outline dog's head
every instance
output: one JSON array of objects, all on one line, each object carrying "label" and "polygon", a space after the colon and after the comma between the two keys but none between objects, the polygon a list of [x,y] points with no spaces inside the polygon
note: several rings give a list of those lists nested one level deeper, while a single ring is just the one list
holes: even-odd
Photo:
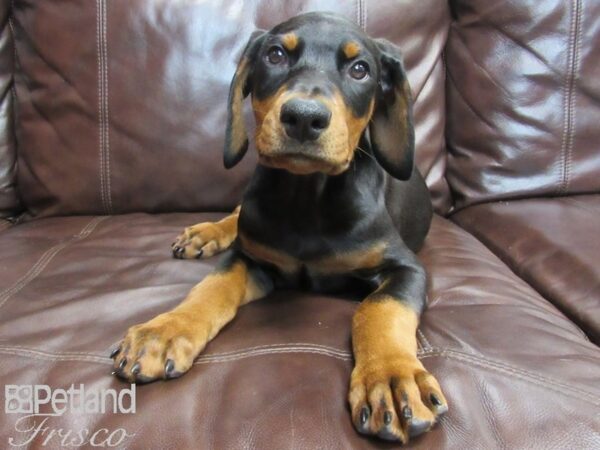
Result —
[{"label": "dog's head", "polygon": [[398,179],[409,179],[413,166],[414,142],[411,94],[398,48],[386,41],[369,38],[360,28],[346,20],[331,14],[309,13],[290,19],[267,32],[257,31],[252,35],[242,55],[230,88],[224,162],[228,169],[240,161],[248,148],[248,139],[242,113],[242,100],[251,94],[256,124],[256,146],[261,164],[300,174],[319,172],[335,175],[343,172],[349,167],[362,135],[367,136],[375,157],[385,170]]}]

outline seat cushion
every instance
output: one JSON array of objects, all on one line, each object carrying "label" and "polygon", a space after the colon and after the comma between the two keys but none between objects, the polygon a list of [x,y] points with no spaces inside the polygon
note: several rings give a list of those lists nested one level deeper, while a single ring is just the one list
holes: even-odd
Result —
[{"label": "seat cushion", "polygon": [[580,326],[595,343],[600,344],[600,195],[590,195],[543,199],[533,199],[485,204],[471,207],[454,215],[453,219],[480,239],[518,274]]},{"label": "seat cushion", "polygon": [[[413,441],[415,448],[548,448],[592,448],[600,439],[598,413],[600,406],[600,350],[586,339],[581,330],[513,273],[480,242],[449,221],[436,217],[421,256],[430,274],[429,305],[418,334],[420,358],[442,383],[451,409],[431,432]],[[124,429],[128,434],[122,445],[131,448],[326,448],[337,449],[382,447],[382,443],[358,436],[352,428],[346,404],[346,394],[352,363],[350,347],[350,320],[358,303],[346,299],[283,291],[244,307],[197,360],[192,370],[179,380],[136,387],[136,414],[78,414],[71,412],[48,418],[47,427],[79,430]],[[122,215],[124,216],[47,218],[16,226],[0,233],[0,383],[5,384],[46,384],[56,389],[83,384],[87,390],[129,387],[111,375],[109,351],[130,327],[176,305],[193,285],[209,272],[216,262],[172,260],[168,246],[184,225],[217,218],[215,214]],[[30,435],[14,429],[21,414],[5,414],[0,434],[20,443]],[[45,438],[37,437],[28,448],[41,448]],[[55,435],[45,448],[59,447]]]}]

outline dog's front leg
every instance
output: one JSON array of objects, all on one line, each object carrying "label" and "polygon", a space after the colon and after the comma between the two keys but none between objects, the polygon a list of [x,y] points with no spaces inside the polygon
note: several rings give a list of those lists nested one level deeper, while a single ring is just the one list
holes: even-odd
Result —
[{"label": "dog's front leg", "polygon": [[261,269],[252,262],[235,251],[223,255],[220,267],[192,289],[184,301],[171,311],[164,313],[145,323],[131,327],[120,345],[113,353],[115,374],[130,381],[144,382],[178,377],[191,368],[194,359],[227,323],[233,319],[240,306],[264,296],[272,290],[272,282]]},{"label": "dog's front leg", "polygon": [[426,278],[425,271],[412,254],[407,264],[388,273],[379,288],[362,302],[353,318],[352,337],[355,365],[351,378],[349,398],[353,421],[358,431],[365,434],[375,435],[388,440],[396,440],[406,444],[410,438],[426,431],[435,423],[438,416],[447,411],[447,402],[436,379],[427,371],[417,357],[416,331],[425,299]]}]

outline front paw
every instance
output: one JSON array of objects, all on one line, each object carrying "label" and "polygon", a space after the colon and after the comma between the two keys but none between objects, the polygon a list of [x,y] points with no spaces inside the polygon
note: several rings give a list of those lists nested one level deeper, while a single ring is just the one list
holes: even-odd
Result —
[{"label": "front paw", "polygon": [[177,378],[190,369],[196,356],[199,352],[189,321],[179,315],[170,313],[160,315],[148,322],[131,327],[127,332],[124,339],[111,355],[114,360],[114,374],[131,382],[145,383],[160,379],[166,379]]},{"label": "front paw", "polygon": [[212,256],[227,249],[235,238],[235,234],[231,232],[219,223],[206,222],[185,228],[172,245],[172,253],[175,258],[180,259],[194,259],[207,258]]},{"label": "front paw", "polygon": [[429,430],[440,416],[448,410],[448,404],[437,381],[423,366],[415,356],[399,357],[373,361],[367,364],[355,367],[352,373],[350,386],[349,399],[353,422],[357,430],[362,434],[375,435],[385,440],[398,441],[405,444],[412,438]]}]

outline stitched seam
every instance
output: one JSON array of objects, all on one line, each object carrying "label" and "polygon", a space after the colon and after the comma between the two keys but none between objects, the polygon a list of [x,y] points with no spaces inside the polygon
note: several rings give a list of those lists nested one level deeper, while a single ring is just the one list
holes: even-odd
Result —
[{"label": "stitched seam", "polygon": [[[273,355],[291,353],[302,353],[315,354],[326,356],[345,361],[349,361],[353,360],[351,352],[337,349],[316,344],[302,344],[298,345],[280,344],[276,344],[272,346],[260,346],[248,349],[233,352],[210,355],[202,355],[195,360],[194,365],[213,363],[221,363],[234,361],[256,356]],[[49,352],[17,346],[4,347],[0,345],[0,353],[15,355],[50,361],[82,361],[104,363],[110,363],[113,361],[107,356],[103,356],[96,354],[81,352]],[[417,354],[420,358],[429,353],[426,352]]]},{"label": "stitched seam", "polygon": [[356,23],[360,26],[361,19],[360,14],[360,4],[361,0],[355,0],[354,5],[355,3],[355,15]]},{"label": "stitched seam", "polygon": [[104,106],[105,142],[105,171],[106,195],[108,202],[108,210],[109,214],[113,213],[111,184],[110,147],[110,133],[109,110],[108,60],[108,51],[107,28],[108,15],[107,12],[108,5],[106,0],[103,0],[103,31],[103,40],[104,64]]},{"label": "stitched seam", "polygon": [[97,217],[91,220],[79,233],[68,240],[52,247],[44,253],[36,263],[30,268],[28,272],[10,287],[0,293],[0,308],[2,308],[11,297],[20,291],[38,276],[58,253],[68,246],[89,236],[99,223],[108,218],[107,215],[103,217]]},{"label": "stitched seam", "polygon": [[424,344],[424,350],[428,351],[434,348],[432,346],[424,334],[420,329],[417,329],[417,334],[423,342]]},{"label": "stitched seam", "polygon": [[576,102],[577,96],[576,89],[576,85],[579,75],[582,34],[581,28],[583,9],[583,0],[579,0],[577,3],[578,7],[576,29],[575,34],[576,38],[574,52],[574,61],[573,76],[571,88],[570,111],[570,120],[571,130],[569,134],[569,140],[566,158],[566,183],[564,187],[564,191],[565,193],[569,191],[571,181],[572,157],[574,146],[576,127],[575,128],[576,114]]},{"label": "stitched seam", "polygon": [[[578,399],[596,406],[600,406],[600,398],[591,393],[539,375],[501,363],[477,356],[453,350],[435,348],[431,349],[418,355],[421,360],[431,357],[444,357],[461,361],[513,376],[564,395],[566,390],[572,392]],[[346,361],[352,360],[350,352],[329,348],[333,351],[328,351],[318,348],[323,346],[308,344],[304,346],[292,346],[281,344],[280,348],[267,348],[267,346],[258,350],[242,352],[223,357],[225,354],[200,356],[193,365],[206,364],[213,362],[229,362],[256,356],[291,353],[305,353],[316,354]],[[15,347],[0,347],[0,353],[30,357],[36,359],[55,361],[80,361],[104,363],[108,364],[112,362],[111,358],[84,354],[79,352],[71,352],[59,354]]]},{"label": "stitched seam", "polygon": [[558,193],[563,194],[567,192],[570,183],[571,163],[572,150],[574,139],[573,121],[574,119],[574,89],[578,60],[578,48],[581,8],[581,0],[575,0],[572,4],[567,62],[567,71],[563,87],[563,112],[564,116],[563,133],[561,144],[561,180]]},{"label": "stitched seam", "polygon": [[96,16],[97,28],[96,33],[98,77],[98,120],[99,142],[99,166],[100,188],[101,201],[105,212],[107,210],[106,205],[104,182],[104,173],[103,169],[104,153],[103,113],[102,91],[103,89],[102,76],[103,78],[102,63],[101,38],[101,0],[96,0]]},{"label": "stitched seam", "polygon": [[433,356],[441,356],[455,359],[474,364],[486,368],[518,377],[524,380],[563,394],[568,391],[579,399],[600,407],[600,397],[590,392],[569,385],[544,376],[493,360],[476,355],[448,349],[442,349],[432,348],[430,351],[420,356],[423,359]]},{"label": "stitched seam", "polygon": [[362,5],[362,27],[366,34],[367,30],[367,0],[363,0]]},{"label": "stitched seam", "polygon": [[225,357],[216,357],[213,355],[200,356],[193,364],[196,365],[214,363],[220,363],[244,359],[251,357],[277,354],[298,353],[303,353],[316,354],[333,358],[345,361],[351,361],[353,356],[348,352],[343,352],[346,354],[342,354],[337,352],[330,352],[315,348],[291,347],[292,346],[286,348],[272,349],[267,349],[242,353],[236,355]]},{"label": "stitched seam", "polygon": [[111,214],[112,210],[112,203],[110,190],[109,143],[108,120],[108,101],[107,94],[108,86],[107,75],[108,71],[107,66],[106,16],[106,7],[105,0],[96,0],[97,16],[97,53],[98,75],[98,99],[99,155],[99,167],[101,199],[103,208],[106,214]]}]

